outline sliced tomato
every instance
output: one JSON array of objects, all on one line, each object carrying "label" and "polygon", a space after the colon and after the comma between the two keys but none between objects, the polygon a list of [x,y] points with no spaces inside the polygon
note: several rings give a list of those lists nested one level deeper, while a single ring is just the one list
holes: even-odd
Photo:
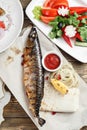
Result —
[{"label": "sliced tomato", "polygon": [[77,14],[81,14],[85,12],[87,12],[87,7],[72,7],[68,8],[70,9],[70,14],[74,14],[76,11]]},{"label": "sliced tomato", "polygon": [[57,77],[58,80],[61,80],[61,76],[60,73]]},{"label": "sliced tomato", "polygon": [[55,1],[56,0],[46,0],[43,5],[43,7],[52,7],[52,6]]},{"label": "sliced tomato", "polygon": [[0,21],[0,28],[1,28],[5,29],[5,25],[3,21]]},{"label": "sliced tomato", "polygon": [[58,15],[58,13],[57,9],[50,8],[46,7],[48,8],[43,7],[41,11],[42,13],[42,15],[47,16],[49,16],[54,17]]},{"label": "sliced tomato", "polygon": [[55,2],[54,3],[52,6],[52,8],[57,8],[58,9],[60,7],[65,6],[63,7],[68,7],[69,9],[69,4],[67,0],[58,0]]},{"label": "sliced tomato", "polygon": [[78,20],[87,19],[87,15],[82,16],[78,17]]},{"label": "sliced tomato", "polygon": [[42,5],[45,7],[58,8],[64,6],[65,7],[69,7],[68,1],[66,0],[46,0],[44,4]]},{"label": "sliced tomato", "polygon": [[47,24],[56,18],[54,17],[48,17],[41,15],[40,17],[41,21],[42,21]]}]

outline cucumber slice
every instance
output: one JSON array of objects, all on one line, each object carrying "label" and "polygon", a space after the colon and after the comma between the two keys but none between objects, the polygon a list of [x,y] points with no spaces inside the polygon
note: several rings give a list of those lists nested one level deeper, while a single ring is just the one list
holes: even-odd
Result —
[{"label": "cucumber slice", "polygon": [[76,40],[75,45],[78,46],[87,47],[87,41],[82,41]]}]

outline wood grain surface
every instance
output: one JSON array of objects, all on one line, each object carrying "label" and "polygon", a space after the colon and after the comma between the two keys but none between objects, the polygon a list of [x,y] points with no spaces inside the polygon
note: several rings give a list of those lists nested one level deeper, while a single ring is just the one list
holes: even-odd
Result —
[{"label": "wood grain surface", "polygon": [[[4,121],[0,127],[0,130],[38,130],[31,120],[24,111],[21,107],[17,101],[14,97],[13,95],[12,95],[10,103],[6,106],[4,110],[4,114],[5,122]],[[87,81],[87,64],[84,64],[79,62],[67,54],[61,50],[60,50],[67,60],[72,63],[73,66],[79,75],[83,78],[86,83]],[[25,15],[24,27],[29,26],[30,21],[29,21],[27,17]],[[30,0],[21,0],[22,4],[24,8],[26,7]]]}]

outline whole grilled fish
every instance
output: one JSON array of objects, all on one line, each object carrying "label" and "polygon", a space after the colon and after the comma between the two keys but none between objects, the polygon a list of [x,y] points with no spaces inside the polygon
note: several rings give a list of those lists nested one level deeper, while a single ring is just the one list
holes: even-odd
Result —
[{"label": "whole grilled fish", "polygon": [[29,108],[38,119],[39,124],[42,126],[45,122],[45,120],[39,117],[39,112],[42,98],[43,98],[44,82],[44,74],[43,69],[41,63],[41,59],[42,59],[40,47],[39,41],[36,29],[37,28],[33,27],[32,28],[29,34],[26,48],[24,50],[23,62],[24,70],[24,84],[26,89],[26,93],[28,97],[29,101]]}]

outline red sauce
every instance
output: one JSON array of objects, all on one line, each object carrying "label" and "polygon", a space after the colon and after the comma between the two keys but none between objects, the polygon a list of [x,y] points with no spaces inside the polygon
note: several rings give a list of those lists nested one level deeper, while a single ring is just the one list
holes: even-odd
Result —
[{"label": "red sauce", "polygon": [[57,112],[52,112],[52,115],[55,115],[56,113]]},{"label": "red sauce", "polygon": [[61,62],[59,57],[55,54],[49,54],[45,57],[44,62],[44,63],[47,68],[53,70],[51,69],[55,69],[60,65],[60,61]]}]

